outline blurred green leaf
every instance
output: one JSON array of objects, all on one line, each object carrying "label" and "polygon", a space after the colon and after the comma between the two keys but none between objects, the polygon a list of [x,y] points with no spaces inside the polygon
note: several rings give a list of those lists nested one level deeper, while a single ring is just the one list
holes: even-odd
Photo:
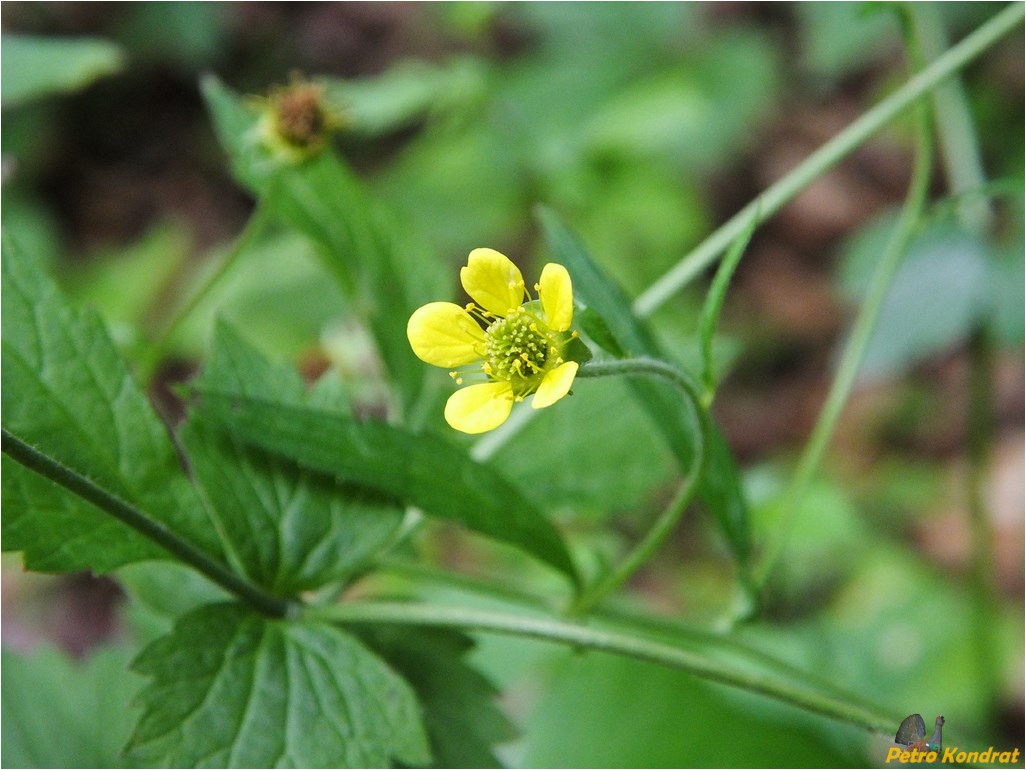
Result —
[{"label": "blurred green leaf", "polygon": [[117,38],[129,51],[133,62],[153,62],[155,66],[167,67],[169,63],[189,73],[213,67],[229,48],[225,44],[226,36],[233,21],[229,6],[216,2],[201,2],[183,4],[158,2],[150,3],[134,3],[126,7],[116,22]]},{"label": "blurred green leaf", "polygon": [[[804,620],[782,625],[755,624],[746,634],[777,655],[838,682],[853,683],[879,703],[890,704],[899,715],[916,712],[946,715],[945,745],[969,745],[994,732],[992,692],[981,686],[981,664],[994,667],[1007,683],[1020,679],[1024,621],[1021,604],[1014,603],[1002,612],[992,608],[981,617],[965,587],[902,546],[877,542],[853,562],[854,572],[822,612]],[[991,659],[981,662],[979,632],[982,619],[997,643],[988,649]]]},{"label": "blurred green leaf", "polygon": [[442,65],[435,65],[413,60],[398,63],[380,75],[349,80],[321,78],[316,81],[325,87],[327,107],[339,120],[344,131],[373,136],[396,131],[437,114],[443,115],[479,98],[484,90],[482,66],[479,61],[469,58],[456,58]]},{"label": "blurred green leaf", "polygon": [[11,35],[4,35],[0,44],[0,103],[6,108],[51,94],[75,91],[102,77],[115,73],[125,65],[121,47],[103,40],[87,38],[61,39]]},{"label": "blurred green leaf", "polygon": [[523,765],[531,767],[613,767],[636,768],[681,767],[845,767],[869,761],[856,758],[862,737],[855,728],[840,728],[822,719],[812,718],[793,708],[765,701],[753,695],[723,691],[687,675],[630,659],[594,654],[562,655],[552,670],[551,681],[527,722]]},{"label": "blurred green leaf", "polygon": [[235,174],[254,194],[264,197],[285,222],[314,241],[326,268],[351,299],[353,312],[366,323],[377,343],[378,352],[397,387],[402,405],[409,409],[423,395],[427,369],[411,352],[406,336],[406,323],[416,307],[446,295],[445,273],[429,253],[408,238],[394,220],[369,197],[358,180],[329,148],[299,165],[283,165],[265,153],[254,130],[258,112],[210,76],[203,81],[203,93],[222,143],[232,158]]},{"label": "blurred green leaf", "polygon": [[151,561],[130,564],[119,568],[113,575],[128,597],[122,608],[126,621],[133,633],[133,638],[141,642],[148,642],[168,633],[177,618],[204,605],[228,601],[232,598],[224,589],[212,582],[198,571],[183,564],[168,561],[160,562]]},{"label": "blurred green leaf", "polygon": [[683,58],[642,77],[611,94],[583,126],[584,143],[589,152],[633,158],[645,157],[691,172],[717,167],[753,143],[752,127],[772,106],[779,87],[779,67],[776,49],[759,30],[734,29],[696,41]]},{"label": "blurred green leaf", "polygon": [[255,395],[248,382],[232,383],[228,378],[204,379],[195,384],[199,395],[198,416],[241,440],[288,459],[306,469],[423,509],[426,513],[459,521],[469,528],[520,548],[572,577],[576,573],[559,533],[532,503],[492,467],[474,462],[458,448],[432,435],[415,433],[374,420],[359,422],[331,410],[296,405]]},{"label": "blurred green leaf", "polygon": [[[180,436],[197,484],[213,508],[231,548],[247,578],[282,596],[320,587],[351,574],[389,542],[402,522],[403,508],[377,495],[339,484],[328,474],[306,470],[287,460],[248,445],[199,417],[191,416]],[[212,354],[195,386],[201,390],[227,392],[299,406],[306,402],[305,385],[292,367],[272,364],[226,325],[218,324]]]},{"label": "blurred green leaf", "polygon": [[[31,257],[16,249],[5,236],[3,243],[3,294],[2,387],[5,394],[2,425],[15,436],[163,523],[201,550],[220,559],[221,546],[200,501],[181,468],[177,453],[164,427],[111,342],[102,322],[94,313],[71,308]],[[167,556],[145,538],[45,479],[5,458],[3,536],[4,550],[23,550],[26,566],[55,572],[88,568],[102,571],[133,561]]]},{"label": "blurred green leaf", "polygon": [[317,622],[271,621],[232,603],[206,606],[179,619],[171,633],[148,646],[133,663],[134,670],[153,679],[138,696],[145,711],[129,743],[132,760],[154,766],[177,767],[217,766],[226,767],[381,767],[397,761],[409,766],[423,766],[430,757],[416,699],[408,684],[354,638],[331,625]]},{"label": "blurred green leaf", "polygon": [[359,635],[364,642],[411,684],[423,708],[425,725],[432,747],[432,767],[467,768],[502,767],[492,750],[494,744],[511,739],[514,733],[512,726],[495,702],[499,692],[485,677],[466,663],[464,659],[475,647],[470,637],[452,630],[380,627],[361,631]]},{"label": "blurred green leaf", "polygon": [[[197,359],[206,354],[216,317],[225,319],[254,339],[259,339],[262,349],[276,355],[298,358],[316,349],[318,338],[336,322],[348,316],[349,304],[336,282],[326,279],[323,267],[313,252],[310,242],[300,234],[286,231],[273,233],[255,243],[232,266],[230,270],[199,303],[174,334],[171,347],[181,356]],[[215,255],[197,277],[193,286],[202,286],[220,265],[219,255]],[[364,359],[375,356],[372,344]],[[373,366],[366,365],[363,372],[369,377]],[[348,339],[355,344],[355,333]]]},{"label": "blurred green leaf", "polygon": [[169,222],[156,225],[136,241],[123,248],[102,250],[88,259],[61,266],[61,286],[72,301],[79,305],[95,307],[103,316],[119,346],[130,350],[142,342],[140,332],[149,312],[159,303],[161,293],[167,290],[176,274],[188,260],[191,247],[189,232],[183,227]]},{"label": "blurred green leaf", "polygon": [[[990,247],[982,240],[965,232],[950,222],[934,222],[914,238],[883,302],[875,329],[868,344],[860,372],[860,379],[871,381],[896,375],[966,339],[973,328],[989,315],[996,287],[991,278],[993,257]],[[871,272],[893,227],[894,219],[889,215],[878,220],[851,239],[845,251],[840,281],[848,297],[857,298],[863,294]]]},{"label": "blurred green leaf", "polygon": [[535,500],[544,501],[548,506],[572,510],[578,518],[624,511],[638,512],[653,504],[653,492],[672,479],[675,468],[673,457],[662,442],[651,440],[655,427],[625,382],[608,378],[583,382],[575,386],[572,396],[561,401],[558,409],[545,409],[499,449],[491,462]]},{"label": "blurred green leaf", "polygon": [[129,736],[134,715],[130,710],[130,703],[138,685],[138,678],[126,671],[130,657],[127,650],[116,648],[96,650],[84,661],[77,663],[55,649],[43,648],[28,654],[18,653],[5,649],[0,654],[2,673],[2,741],[0,745],[0,762],[4,767],[69,768],[128,767],[121,750]]},{"label": "blurred green leaf", "polygon": [[831,79],[848,75],[868,67],[884,53],[897,48],[901,42],[900,31],[895,17],[888,13],[866,13],[868,3],[843,1],[826,3],[803,3],[792,6],[801,24],[802,36],[802,61],[813,73]]},{"label": "blurred green leaf", "polygon": [[[620,288],[604,275],[577,238],[567,230],[551,211],[541,208],[539,215],[548,244],[555,258],[567,267],[574,283],[575,296],[602,316],[621,349],[631,356],[649,356],[666,360],[660,346],[646,325],[634,316],[628,300]],[[714,425],[710,428],[705,470],[699,484],[698,495],[719,525],[739,563],[745,567],[751,554],[747,507],[742,491],[739,470],[726,442]],[[689,470],[694,457],[694,438],[701,429],[695,412],[687,408],[679,392],[659,383],[640,378],[630,378],[630,386],[673,450],[682,471]]]}]

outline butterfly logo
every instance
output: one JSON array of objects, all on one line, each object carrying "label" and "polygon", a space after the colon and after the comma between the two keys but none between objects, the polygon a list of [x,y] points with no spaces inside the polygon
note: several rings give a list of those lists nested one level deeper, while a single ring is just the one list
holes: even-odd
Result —
[{"label": "butterfly logo", "polygon": [[906,746],[912,750],[940,752],[942,742],[942,728],[946,719],[942,716],[936,716],[934,731],[929,740],[925,740],[926,726],[922,716],[917,713],[908,716],[903,720],[895,736],[894,742]]}]

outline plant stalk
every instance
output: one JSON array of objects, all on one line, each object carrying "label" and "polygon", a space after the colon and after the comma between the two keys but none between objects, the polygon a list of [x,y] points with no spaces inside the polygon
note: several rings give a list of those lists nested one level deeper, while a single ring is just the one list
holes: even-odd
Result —
[{"label": "plant stalk", "polygon": [[925,207],[930,180],[933,156],[933,144],[928,112],[924,104],[917,106],[915,159],[910,184],[899,220],[877,265],[858,313],[827,397],[800,458],[795,472],[785,490],[779,505],[779,519],[771,534],[760,570],[756,572],[755,587],[761,591],[782,554],[802,500],[821,462],[845,404],[851,392],[885,298]]},{"label": "plant stalk", "polygon": [[122,522],[156,543],[173,556],[191,566],[265,615],[281,618],[290,614],[291,603],[272,595],[245,580],[227,567],[173,532],[162,523],[109,492],[90,480],[12,434],[7,429],[2,429],[2,452],[30,470],[50,480]]},{"label": "plant stalk", "polygon": [[654,522],[645,536],[634,545],[618,566],[580,594],[567,610],[567,614],[574,616],[583,615],[607,596],[623,586],[638,569],[647,562],[663,543],[684,513],[695,494],[704,468],[706,439],[708,432],[708,415],[700,405],[699,388],[687,374],[664,362],[656,359],[639,358],[633,359],[590,362],[581,367],[577,376],[581,378],[621,375],[641,375],[661,377],[676,386],[697,414],[701,429],[695,437],[693,464],[671,502]]},{"label": "plant stalk", "polygon": [[869,138],[917,100],[978,56],[1021,23],[1026,12],[1026,5],[1018,2],[1010,4],[960,42],[946,51],[892,94],[876,105],[818,149],[797,167],[775,183],[710,235],[636,299],[632,308],[639,317],[648,317],[717,259],[757,216],[762,220],[769,218],[789,202],[811,182],[849,155]]},{"label": "plant stalk", "polygon": [[484,631],[538,639],[580,648],[606,652],[681,670],[701,678],[772,698],[809,712],[847,723],[875,733],[890,733],[901,716],[857,704],[846,698],[795,684],[788,679],[758,672],[740,670],[736,665],[721,662],[702,654],[645,638],[620,632],[597,629],[574,623],[514,614],[417,603],[387,602],[353,602],[326,607],[304,608],[304,617],[346,625],[363,624],[385,624],[456,628],[468,631]]}]

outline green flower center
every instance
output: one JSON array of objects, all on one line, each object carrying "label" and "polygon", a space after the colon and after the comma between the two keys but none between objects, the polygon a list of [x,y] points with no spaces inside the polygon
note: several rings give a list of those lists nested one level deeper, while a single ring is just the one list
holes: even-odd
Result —
[{"label": "green flower center", "polygon": [[528,386],[523,390],[530,390],[538,376],[544,374],[547,362],[558,352],[549,335],[549,329],[531,313],[519,312],[509,317],[496,319],[485,331],[486,337],[484,356],[484,371],[494,379],[508,381],[514,385],[514,391],[518,392],[518,385]]}]

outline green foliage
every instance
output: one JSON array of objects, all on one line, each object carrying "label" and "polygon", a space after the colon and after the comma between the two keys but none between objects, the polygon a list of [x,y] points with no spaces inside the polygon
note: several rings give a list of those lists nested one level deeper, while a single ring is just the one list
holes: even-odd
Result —
[{"label": "green foliage", "polygon": [[464,634],[445,630],[388,628],[383,626],[361,632],[361,639],[407,679],[425,708],[424,723],[430,740],[434,767],[502,767],[491,747],[513,737],[513,727],[493,701],[499,692],[494,685],[462,659],[475,647],[473,641]]},{"label": "green foliage", "polygon": [[[634,316],[626,297],[591,258],[583,245],[550,211],[543,210],[540,215],[551,250],[561,262],[569,266],[574,276],[575,288],[583,303],[600,315],[613,340],[611,348],[634,356],[645,355],[660,359],[665,357],[660,345],[646,325]],[[703,472],[699,482],[699,496],[710,510],[743,569],[747,566],[750,548],[748,517],[737,464],[715,426],[708,426]],[[681,469],[688,473],[695,459],[695,435],[704,429],[696,412],[697,404],[688,404],[679,392],[640,378],[630,380],[630,387],[673,449]]]},{"label": "green foliage", "polygon": [[[742,470],[731,441],[748,430],[746,403],[726,391],[711,410],[725,371],[718,358],[721,309],[753,295],[745,280],[730,286],[757,224],[1022,22],[1022,6],[945,11],[953,38],[986,21],[684,257],[726,212],[791,159],[793,121],[773,118],[783,103],[809,108],[805,92],[817,93],[814,118],[847,121],[849,100],[894,79],[892,14],[852,3],[787,6],[757,12],[711,4],[440,4],[387,12],[393,32],[415,20],[418,34],[399,46],[373,38],[380,62],[330,50],[332,71],[377,72],[356,78],[296,76],[326,131],[307,154],[274,141],[283,88],[268,81],[291,69],[298,45],[316,70],[324,67],[322,26],[372,30],[378,6],[309,10],[307,25],[263,41],[260,14],[239,17],[228,5],[145,4],[121,12],[100,39],[4,36],[4,236],[2,248],[3,550],[21,552],[26,569],[107,573],[123,588],[118,630],[125,646],[97,651],[78,664],[47,648],[30,655],[3,650],[3,766],[500,767],[500,759],[538,766],[838,766],[876,763],[902,713],[942,711],[965,746],[991,735],[1006,675],[1021,663],[1022,607],[1004,606],[989,582],[996,561],[982,505],[988,361],[972,359],[971,538],[945,518],[924,518],[949,496],[947,470],[913,443],[922,421],[951,427],[936,407],[950,391],[924,386],[892,411],[899,426],[876,414],[836,445],[838,463],[825,450],[852,378],[839,375],[789,485],[788,446],[744,442],[767,463]],[[901,234],[917,229],[883,302],[872,340],[861,336],[844,360],[861,364],[863,378],[896,378],[967,339],[988,339],[1021,356],[1023,263],[1021,145],[1008,139],[1021,102],[1009,98],[1002,69],[966,70],[972,114],[961,142],[980,146],[938,155],[985,159],[1008,177],[939,204],[928,219],[910,194]],[[406,324],[416,307],[457,296],[456,258],[479,245],[504,249],[525,270],[542,254],[569,268],[583,353],[570,396],[541,412],[518,405],[508,423],[476,445],[441,423],[444,376],[413,355]],[[176,152],[195,148],[204,172],[224,161],[243,195],[256,202],[248,226],[200,265],[195,246],[219,227],[221,214],[202,213],[211,230],[194,235],[178,218],[199,208],[187,171],[165,190],[159,154],[129,121],[109,130],[142,93],[175,106]],[[870,321],[885,280],[867,291],[885,236],[894,228],[875,222],[847,241],[838,286]],[[130,236],[108,246],[102,222],[131,183]],[[202,103],[190,119],[195,72],[216,70],[232,83],[266,86],[271,96],[244,96],[207,74],[198,84]],[[81,183],[97,150],[117,168],[95,188]],[[972,540],[966,579],[941,556]],[[989,229],[963,215],[970,197],[990,207]],[[140,210],[176,194],[174,209],[139,220]],[[943,105],[933,115],[940,136],[952,137]],[[699,279],[717,256],[728,253],[704,290]],[[802,419],[779,436],[806,430],[803,404],[786,406]],[[790,388],[766,395],[771,409],[794,396]],[[696,281],[685,301],[667,305],[668,295]],[[920,131],[916,157],[927,158],[931,132]],[[43,9],[39,26],[49,28],[64,11]],[[687,516],[693,494],[709,518]],[[393,57],[431,51],[431,62]],[[752,568],[762,548],[768,575]]]},{"label": "green foliage", "polygon": [[809,725],[783,707],[764,704],[750,697],[726,695],[682,673],[670,672],[636,661],[599,655],[577,656],[561,655],[553,666],[552,682],[528,721],[524,765],[532,767],[620,767],[627,768],[728,766],[844,767],[859,764],[856,732],[844,731],[842,746],[831,745],[837,740],[829,727]]},{"label": "green foliage", "polygon": [[[4,426],[12,434],[165,524],[208,554],[219,558],[222,549],[203,506],[182,470],[168,434],[124,363],[95,313],[70,308],[34,262],[5,238],[3,245],[3,302],[2,386],[5,393]],[[27,566],[48,571],[68,571],[86,568],[105,571],[124,564],[164,555],[142,536],[44,479],[5,459],[3,482],[7,513],[3,518],[4,548],[24,551]]]},{"label": "green foliage", "polygon": [[133,663],[134,670],[153,679],[139,695],[146,711],[130,741],[133,760],[153,766],[182,766],[269,767],[283,765],[310,767],[379,767],[395,760],[409,766],[425,764],[430,757],[415,697],[408,684],[351,636],[330,625],[313,622],[273,622],[232,603],[206,606],[181,617],[170,634],[150,644]]},{"label": "green foliage", "polygon": [[[994,243],[959,226],[949,214],[932,219],[915,237],[889,289],[860,370],[860,377],[868,381],[896,375],[966,340],[973,330],[989,325],[1013,345],[1022,338],[1021,250],[1014,242]],[[889,215],[868,226],[848,241],[839,281],[850,299],[860,298],[894,221]]]},{"label": "green foliage", "polygon": [[4,767],[62,768],[128,767],[122,750],[130,734],[133,716],[129,705],[139,683],[138,677],[125,672],[131,656],[124,648],[102,649],[81,663],[72,662],[65,654],[47,647],[28,654],[18,653],[5,648],[0,655],[2,674],[2,737],[0,760]]},{"label": "green foliage", "polygon": [[[199,490],[219,514],[218,529],[228,534],[229,546],[248,578],[280,595],[292,595],[346,578],[389,543],[403,519],[402,506],[376,492],[347,489],[323,473],[296,468],[294,463],[242,443],[216,423],[194,414],[179,434]],[[305,404],[305,387],[293,368],[270,363],[222,323],[217,328],[211,358],[195,385],[201,392],[218,391],[281,404]]]},{"label": "green foliage", "polygon": [[[422,508],[426,513],[459,521],[470,528],[519,547],[570,576],[576,573],[559,534],[532,503],[491,467],[477,463],[456,447],[430,434],[417,434],[377,421],[358,422],[351,417],[319,408],[274,401],[254,392],[248,382],[238,380],[232,367],[225,367],[233,377],[208,375],[194,384],[200,398],[196,413],[204,420],[250,444],[293,461],[298,467],[382,496],[384,500],[404,501]],[[222,344],[241,345],[238,339],[231,343],[222,335]],[[250,357],[249,350],[236,355]]]},{"label": "green foliage", "polygon": [[120,47],[104,40],[80,38],[75,39],[41,38],[4,34],[2,44],[2,105],[6,108],[48,95],[73,91],[86,86],[95,80],[119,71],[124,66],[124,57]]},{"label": "green foliage", "polygon": [[425,386],[425,369],[408,348],[405,331],[407,318],[418,306],[441,295],[440,276],[429,253],[401,233],[384,210],[369,198],[356,178],[334,153],[324,152],[299,165],[282,165],[263,147],[256,132],[260,113],[212,77],[205,80],[202,89],[222,143],[231,156],[236,177],[254,193],[266,197],[265,203],[279,217],[314,242],[326,268],[350,298],[357,317],[365,323],[377,342],[377,350],[397,389],[398,404],[406,411],[416,402]]}]

